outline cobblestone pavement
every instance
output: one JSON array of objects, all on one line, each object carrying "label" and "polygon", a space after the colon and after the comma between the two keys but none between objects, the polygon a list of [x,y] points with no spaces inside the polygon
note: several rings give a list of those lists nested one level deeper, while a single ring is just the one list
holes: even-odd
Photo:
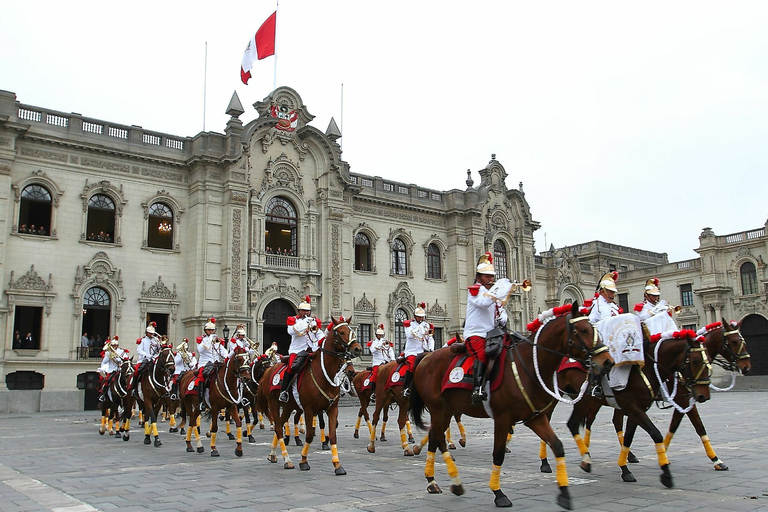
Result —
[{"label": "cobblestone pavement", "polygon": [[[0,415],[0,511],[52,510],[70,512],[101,510],[141,511],[278,510],[375,511],[494,510],[493,495],[487,486],[491,467],[492,425],[489,419],[464,418],[469,444],[453,452],[467,493],[460,497],[450,494],[446,468],[438,453],[435,476],[445,493],[428,496],[424,476],[424,453],[415,457],[403,457],[394,420],[387,425],[388,442],[378,442],[376,454],[366,453],[367,431],[358,439],[352,438],[357,408],[340,407],[339,454],[347,476],[334,476],[329,451],[322,451],[317,437],[310,452],[311,471],[287,470],[266,460],[271,433],[267,430],[254,430],[257,443],[244,444],[245,456],[234,457],[235,443],[220,434],[217,444],[222,457],[212,458],[205,438],[205,454],[187,453],[181,436],[168,433],[168,423],[161,424],[161,448],[143,444],[142,432],[134,426],[129,442],[98,434],[97,412]],[[565,444],[573,503],[575,510],[719,510],[744,511],[768,510],[768,485],[766,392],[715,392],[710,402],[699,406],[717,455],[731,468],[728,472],[714,471],[694,430],[685,419],[672,443],[669,454],[675,487],[671,490],[662,486],[654,447],[645,433],[639,431],[632,448],[641,463],[630,465],[638,483],[622,483],[616,461],[619,449],[607,409],[602,410],[593,428],[592,447],[593,472],[588,474],[579,469],[579,454],[565,426],[570,407],[559,406],[553,418],[554,427]],[[518,428],[501,473],[501,485],[517,510],[544,511],[560,510],[555,502],[557,491],[554,475],[539,473],[538,438],[523,426]],[[671,412],[651,409],[654,422],[665,434]],[[301,450],[291,443],[289,451],[297,466]]]}]

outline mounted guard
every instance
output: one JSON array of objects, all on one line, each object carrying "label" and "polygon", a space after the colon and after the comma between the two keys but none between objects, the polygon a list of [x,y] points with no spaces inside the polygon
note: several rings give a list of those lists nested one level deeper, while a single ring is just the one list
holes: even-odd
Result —
[{"label": "mounted guard", "polygon": [[434,325],[425,321],[426,315],[426,303],[421,302],[414,312],[414,321],[408,320],[403,322],[406,340],[404,355],[406,359],[407,367],[404,383],[403,397],[409,397],[411,392],[411,388],[416,357],[421,353],[434,351],[435,342],[433,337],[434,333]]},{"label": "mounted guard", "polygon": [[204,387],[205,381],[212,373],[216,364],[222,362],[227,358],[228,354],[222,339],[216,335],[216,319],[211,317],[204,327],[204,336],[197,338],[198,351],[200,355],[198,365],[198,373],[195,384],[201,405],[204,402]]},{"label": "mounted guard", "polygon": [[287,317],[287,331],[291,338],[291,343],[289,349],[290,358],[284,376],[278,400],[284,403],[289,402],[289,391],[295,377],[305,365],[308,357],[318,347],[318,343],[325,337],[322,331],[322,323],[320,319],[309,316],[312,310],[310,296],[305,296],[304,301],[299,304],[297,316]]},{"label": "mounted guard", "polygon": [[384,329],[384,324],[379,324],[375,332],[375,338],[368,343],[369,348],[372,355],[372,359],[369,379],[372,392],[370,398],[371,401],[375,400],[376,382],[378,375],[379,366],[380,366],[395,360],[395,354],[391,342],[385,338],[386,333]]}]

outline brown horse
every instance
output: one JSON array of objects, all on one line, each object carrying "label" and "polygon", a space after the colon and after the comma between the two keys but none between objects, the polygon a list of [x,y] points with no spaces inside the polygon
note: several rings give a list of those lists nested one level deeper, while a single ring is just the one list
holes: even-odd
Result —
[{"label": "brown horse", "polygon": [[282,437],[282,428],[293,411],[302,411],[307,419],[305,443],[301,453],[302,457],[299,466],[301,470],[310,470],[307,457],[315,431],[312,419],[319,411],[327,411],[329,438],[331,444],[332,460],[336,475],[347,474],[339,462],[337,444],[338,404],[341,385],[345,379],[344,372],[349,360],[360,355],[362,349],[349,325],[351,319],[333,318],[327,330],[327,336],[294,381],[289,401],[284,404],[278,401],[279,389],[269,391],[276,377],[285,365],[281,364],[268,369],[260,381],[257,396],[257,405],[260,410],[266,410],[275,426],[275,433],[268,460],[277,463],[276,448],[280,444],[285,469],[293,469],[294,466],[288,454],[285,441]]},{"label": "brown horse", "polygon": [[[694,335],[664,340],[648,346],[644,352],[645,364],[641,370],[638,366],[632,366],[626,386],[623,390],[606,390],[606,396],[601,398],[589,396],[575,404],[567,425],[579,449],[582,458],[580,466],[585,472],[591,472],[591,457],[589,451],[592,423],[601,406],[613,404],[609,400],[616,401],[614,406],[629,417],[626,432],[621,432],[621,420],[617,429],[617,435],[622,447],[618,462],[622,472],[622,480],[626,482],[637,481],[627,467],[630,457],[630,447],[638,424],[649,434],[655,444],[661,473],[660,480],[665,487],[673,487],[673,481],[662,435],[647,415],[647,411],[654,402],[661,399],[661,383],[675,381],[678,372],[683,376],[684,388],[689,391],[686,400],[703,402],[709,398],[709,373],[711,368],[705,350]],[[559,387],[572,393],[581,386],[586,378],[585,372],[577,369],[569,369],[558,374]],[[588,433],[583,440],[579,428],[586,424]],[[545,473],[546,458],[542,458],[542,469]]]},{"label": "brown horse", "polygon": [[[375,435],[370,419],[368,411],[368,407],[371,401],[371,397],[373,393],[372,388],[364,389],[366,380],[371,378],[372,370],[364,370],[355,373],[352,380],[353,385],[360,403],[360,407],[353,435],[354,438],[359,438],[359,431],[362,420],[364,419],[369,431],[369,435]],[[382,441],[386,441],[383,431],[388,419],[388,409],[384,409],[384,414],[382,432]]]},{"label": "brown horse", "polygon": [[410,404],[410,399],[403,396],[404,386],[393,386],[387,389],[387,384],[391,381],[393,374],[397,369],[399,364],[396,360],[379,366],[376,384],[376,403],[370,428],[370,441],[366,448],[369,453],[375,453],[376,429],[380,416],[384,410],[384,424],[382,428],[382,441],[385,440],[383,431],[387,418],[387,411],[391,404],[395,404],[399,407],[398,422],[401,444],[405,456],[411,456],[415,454],[408,444],[416,442],[412,436],[408,436],[405,429],[408,418],[408,412]]},{"label": "brown horse", "polygon": [[444,434],[451,418],[456,413],[482,418],[491,416],[485,407],[492,413],[494,424],[493,468],[490,479],[490,488],[494,493],[496,506],[507,507],[513,504],[500,489],[501,466],[504,462],[507,437],[513,424],[523,422],[551,447],[557,458],[557,481],[560,491],[557,500],[558,504],[570,510],[571,504],[563,445],[552,429],[547,415],[542,413],[553,401],[552,392],[540,377],[553,375],[564,356],[582,360],[597,373],[608,370],[614,364],[610,354],[600,342],[596,332],[586,316],[580,316],[578,304],[574,303],[567,312],[546,321],[536,333],[523,342],[507,343],[507,356],[510,362],[504,366],[501,385],[484,404],[474,405],[470,401],[471,389],[441,389],[443,380],[455,355],[449,346],[417,358],[413,381],[414,385],[411,401],[411,413],[417,427],[425,428],[423,417],[425,408],[430,411],[432,424],[429,428],[429,441],[425,472],[429,494],[442,492],[434,478],[435,452],[439,447],[452,481],[451,490],[456,496],[464,493],[457,467],[447,448]]},{"label": "brown horse", "polygon": [[[102,423],[99,431],[102,436],[105,432],[105,424],[109,424],[109,433],[119,439],[122,435],[125,441],[129,441],[129,427],[131,412],[132,414],[133,401],[130,396],[129,384],[134,372],[132,361],[128,359],[123,359],[116,374],[104,393],[105,400],[101,402],[102,416]],[[114,430],[111,426],[114,421]]]},{"label": "brown horse", "polygon": [[[237,405],[242,402],[244,387],[250,379],[250,370],[248,354],[244,352],[236,352],[233,356],[214,366],[214,371],[206,384],[208,395],[202,399],[207,407],[203,415],[207,421],[212,421],[210,448],[212,457],[220,457],[216,447],[216,441],[218,430],[218,412],[225,409],[234,420],[236,427],[236,444],[235,455],[239,457],[243,456],[242,443],[242,425],[240,417],[237,411]],[[204,451],[200,441],[198,419],[201,414],[201,400],[197,393],[191,393],[190,386],[193,390],[197,372],[188,372],[180,382],[180,398],[183,404],[183,411],[188,415],[189,425],[186,435],[186,452],[194,452],[191,443],[191,438],[194,430],[198,454]]]},{"label": "brown horse", "polygon": [[161,349],[157,356],[149,363],[148,370],[140,378],[137,388],[137,402],[144,417],[144,425],[145,433],[144,444],[151,444],[150,434],[155,437],[154,446],[158,447],[163,444],[159,439],[157,423],[157,415],[161,398],[169,393],[171,379],[175,370],[174,358],[171,348],[167,347]]}]

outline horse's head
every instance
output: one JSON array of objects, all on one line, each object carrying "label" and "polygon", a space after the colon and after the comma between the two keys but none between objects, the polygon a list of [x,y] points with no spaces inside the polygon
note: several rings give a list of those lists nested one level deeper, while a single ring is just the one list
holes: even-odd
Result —
[{"label": "horse's head", "polygon": [[710,378],[712,367],[708,358],[706,349],[694,335],[687,338],[687,344],[683,360],[678,369],[681,379],[686,387],[691,390],[694,397],[697,402],[706,402],[710,397]]},{"label": "horse's head", "polygon": [[579,310],[579,303],[573,302],[571,312],[567,315],[568,339],[567,351],[572,358],[587,362],[593,373],[600,375],[607,373],[614,365],[614,361],[607,347],[602,342],[597,331],[589,321],[587,316],[581,314]]},{"label": "horse's head", "polygon": [[163,347],[158,356],[156,362],[157,367],[161,368],[170,378],[175,372],[175,368],[174,357],[172,351],[170,347]]},{"label": "horse's head", "polygon": [[747,351],[746,342],[740,332],[741,322],[734,324],[728,322],[722,318],[722,328],[723,342],[718,349],[718,354],[724,357],[731,364],[736,364],[743,375],[748,375],[751,369],[750,355]]},{"label": "horse's head", "polygon": [[239,349],[231,357],[227,366],[234,375],[237,378],[243,382],[250,380],[250,372],[251,368],[249,354],[245,350]]},{"label": "horse's head", "polygon": [[347,359],[358,357],[362,354],[362,347],[357,340],[355,331],[351,329],[349,325],[351,318],[346,319],[342,316],[337,318],[331,317],[331,321],[327,333],[327,340],[332,346],[333,351],[346,354]]}]

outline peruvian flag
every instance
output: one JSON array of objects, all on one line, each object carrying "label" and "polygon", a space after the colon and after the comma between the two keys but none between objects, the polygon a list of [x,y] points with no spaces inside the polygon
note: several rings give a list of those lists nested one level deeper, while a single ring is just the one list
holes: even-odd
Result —
[{"label": "peruvian flag", "polygon": [[248,81],[251,77],[251,71],[254,62],[275,54],[276,14],[276,10],[267,19],[256,32],[255,36],[250,39],[244,53],[241,65],[241,79],[243,83],[247,85]]}]

